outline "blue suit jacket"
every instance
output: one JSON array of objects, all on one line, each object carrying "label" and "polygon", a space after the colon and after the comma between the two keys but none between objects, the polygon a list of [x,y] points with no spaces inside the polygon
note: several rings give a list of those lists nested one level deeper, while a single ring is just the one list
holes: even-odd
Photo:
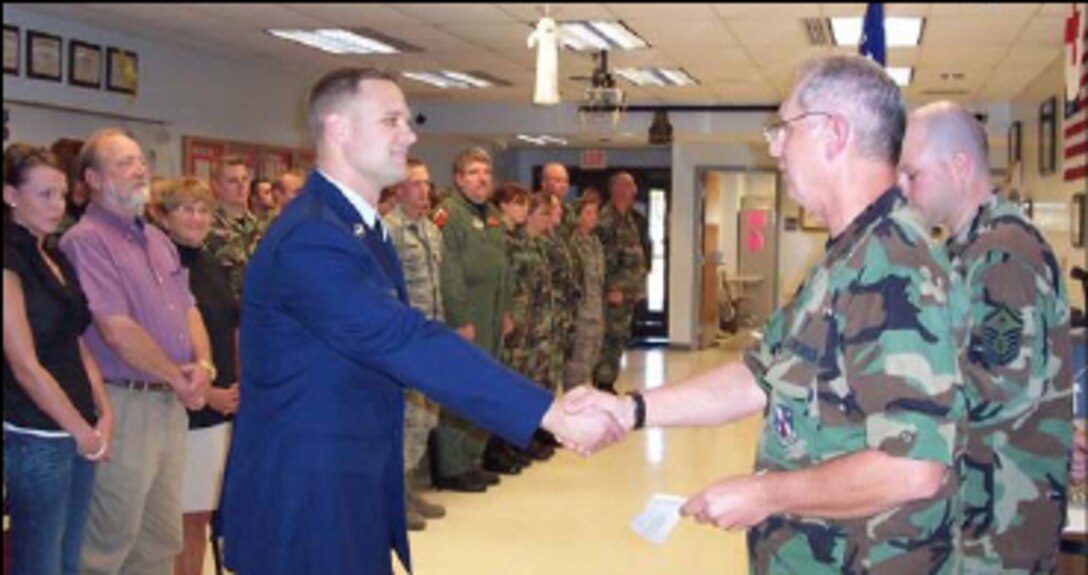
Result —
[{"label": "blue suit jacket", "polygon": [[241,327],[241,397],[226,474],[222,508],[227,566],[241,575],[385,575],[392,572],[391,547],[410,572],[405,520],[402,461],[404,386],[415,388],[448,408],[519,445],[527,444],[553,398],[546,391],[503,367],[445,327],[429,321],[407,305],[400,265],[390,244],[381,242],[380,232],[366,229],[358,213],[328,180],[315,171],[303,190],[271,227],[248,266],[245,280]]}]

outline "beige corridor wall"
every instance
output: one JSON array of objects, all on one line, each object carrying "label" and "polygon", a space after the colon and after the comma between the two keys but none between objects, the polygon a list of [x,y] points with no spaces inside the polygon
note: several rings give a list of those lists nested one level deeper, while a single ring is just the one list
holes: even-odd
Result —
[{"label": "beige corridor wall", "polygon": [[[1070,223],[1072,195],[1088,189],[1088,180],[1065,182],[1062,177],[1061,153],[1063,146],[1061,125],[1064,91],[1064,76],[1061,57],[1056,57],[1054,62],[1042,73],[1013,101],[1013,119],[1022,122],[1022,195],[1034,202],[1035,221],[1052,245],[1069,282],[1068,272],[1073,265],[1088,266],[1085,247],[1075,248],[1071,245]],[[1039,175],[1039,106],[1051,96],[1056,96],[1059,102],[1057,140],[1058,168],[1056,173],[1046,176]],[[1083,308],[1085,303],[1080,289],[1071,289],[1070,296],[1072,305]]]}]

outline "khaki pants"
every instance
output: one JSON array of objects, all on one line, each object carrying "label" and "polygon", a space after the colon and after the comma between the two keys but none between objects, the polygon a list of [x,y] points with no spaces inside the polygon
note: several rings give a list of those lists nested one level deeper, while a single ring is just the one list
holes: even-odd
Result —
[{"label": "khaki pants", "polygon": [[184,408],[172,393],[129,390],[107,384],[105,388],[113,409],[115,421],[111,461],[99,465],[82,555],[83,575],[172,575],[175,556],[182,550],[182,483],[186,458],[187,416]]}]

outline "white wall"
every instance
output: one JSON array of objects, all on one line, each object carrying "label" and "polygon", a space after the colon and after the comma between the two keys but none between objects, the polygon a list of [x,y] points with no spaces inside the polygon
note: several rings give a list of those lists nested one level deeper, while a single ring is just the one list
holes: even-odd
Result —
[{"label": "white wall", "polygon": [[7,5],[3,9],[4,23],[18,26],[24,31],[29,28],[58,35],[65,39],[65,65],[67,61],[67,41],[73,38],[103,46],[115,46],[134,51],[139,55],[139,95],[133,97],[104,90],[91,90],[67,85],[67,67],[63,70],[65,82],[59,83],[29,79],[24,76],[3,76],[4,105],[11,115],[11,139],[47,146],[60,137],[84,138],[97,128],[122,124],[140,134],[147,132],[144,145],[153,144],[160,156],[158,168],[163,176],[179,175],[182,135],[195,135],[293,147],[305,146],[302,117],[306,89],[313,80],[309,71],[279,69],[164,45],[155,41],[40,14]]}]

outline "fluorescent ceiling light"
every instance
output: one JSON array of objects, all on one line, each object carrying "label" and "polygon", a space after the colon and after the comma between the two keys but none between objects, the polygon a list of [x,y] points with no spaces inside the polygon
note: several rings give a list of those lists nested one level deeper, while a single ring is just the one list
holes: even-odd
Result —
[{"label": "fluorescent ceiling light", "polygon": [[684,69],[663,68],[658,70],[659,74],[665,77],[668,82],[675,86],[690,86],[698,84]]},{"label": "fluorescent ceiling light", "polygon": [[401,51],[389,44],[367,37],[355,32],[343,29],[320,29],[312,30],[290,29],[268,29],[271,35],[335,54],[395,54]]},{"label": "fluorescent ceiling light", "polygon": [[494,84],[486,80],[464,73],[453,71],[443,71],[442,74],[446,77],[463,83],[475,88],[485,88],[490,87]]},{"label": "fluorescent ceiling light", "polygon": [[577,50],[605,50],[609,48],[609,43],[585,23],[577,22],[563,24],[561,34],[564,40],[573,48]]},{"label": "fluorescent ceiling light", "polygon": [[616,74],[639,86],[691,86],[696,84],[695,80],[682,69],[668,68],[619,68],[615,70]]},{"label": "fluorescent ceiling light", "polygon": [[546,135],[534,136],[523,134],[518,134],[516,137],[518,140],[534,144],[535,145],[542,146],[550,144],[554,144],[564,146],[568,143],[566,139]]},{"label": "fluorescent ceiling light", "polygon": [[[887,17],[884,22],[885,28],[885,36],[887,47],[910,47],[919,46],[924,19],[919,17]],[[836,45],[841,46],[856,46],[860,41],[862,30],[862,17],[848,17],[846,18],[830,18],[832,31]]]},{"label": "fluorescent ceiling light", "polygon": [[466,89],[473,88],[485,88],[492,87],[495,83],[463,72],[449,71],[440,71],[438,72],[403,72],[402,75],[408,78],[433,85],[443,89],[454,88]]},{"label": "fluorescent ceiling light", "polygon": [[899,86],[904,87],[908,86],[912,80],[913,72],[913,67],[888,67],[885,69],[888,74]]},{"label": "fluorescent ceiling light", "polygon": [[663,79],[654,74],[652,70],[633,68],[617,68],[615,73],[632,83],[641,86],[653,85],[658,86],[663,86],[666,84]]},{"label": "fluorescent ceiling light", "polygon": [[648,46],[646,42],[621,22],[609,21],[590,21],[590,26],[616,46],[625,50],[644,48]]},{"label": "fluorescent ceiling light", "polygon": [[565,45],[577,51],[594,51],[615,49],[630,50],[648,47],[648,43],[636,34],[622,22],[614,21],[573,21],[560,23],[560,37]]}]

